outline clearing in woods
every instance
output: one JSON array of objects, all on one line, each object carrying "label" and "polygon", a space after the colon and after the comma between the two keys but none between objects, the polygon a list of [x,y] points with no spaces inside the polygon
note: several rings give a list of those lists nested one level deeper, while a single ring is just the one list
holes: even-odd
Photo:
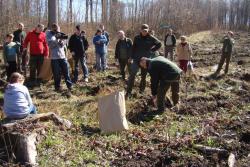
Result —
[{"label": "clearing in woods", "polygon": [[[48,134],[42,136],[43,140],[38,146],[38,158],[40,166],[146,166],[213,166],[218,165],[227,167],[228,157],[231,152],[236,156],[237,166],[250,166],[250,70],[250,51],[249,47],[250,41],[250,34],[242,32],[236,33],[235,37],[236,43],[229,74],[225,76],[222,75],[215,79],[210,79],[206,77],[215,71],[218,62],[220,57],[222,33],[207,31],[194,34],[189,37],[189,40],[192,44],[194,51],[193,61],[195,66],[195,70],[198,80],[196,81],[182,79],[181,88],[181,103],[180,110],[176,112],[168,110],[162,114],[156,113],[150,104],[150,100],[149,77],[145,95],[138,94],[138,81],[134,90],[133,98],[126,102],[127,112],[127,118],[129,122],[130,130],[119,133],[110,135],[102,135],[98,127],[97,108],[97,98],[112,91],[124,89],[125,84],[120,78],[118,69],[113,68],[104,73],[97,73],[90,69],[91,73],[89,83],[80,82],[73,90],[73,98],[67,99],[65,95],[54,92],[53,87],[53,82],[47,83],[38,88],[31,89],[31,93],[34,102],[38,107],[39,112],[53,112],[73,122],[73,129],[65,132],[57,127],[47,125]],[[218,152],[200,151],[197,145],[201,145],[221,149],[223,150]],[[113,57],[114,51],[110,50],[109,57]],[[2,93],[0,93],[0,98],[2,98]]]}]

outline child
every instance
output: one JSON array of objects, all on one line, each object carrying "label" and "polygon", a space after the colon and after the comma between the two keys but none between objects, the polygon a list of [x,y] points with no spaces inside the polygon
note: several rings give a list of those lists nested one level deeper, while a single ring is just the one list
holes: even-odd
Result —
[{"label": "child", "polygon": [[192,53],[192,49],[190,45],[186,40],[186,36],[181,36],[180,39],[181,39],[181,43],[178,44],[176,50],[177,58],[179,62],[180,66],[180,67],[183,71],[184,72],[186,73],[187,72],[188,62],[189,61],[191,60]]},{"label": "child", "polygon": [[4,95],[4,113],[8,119],[22,119],[26,117],[30,114],[36,114],[36,108],[33,104],[28,89],[23,85],[24,81],[24,77],[20,74],[16,72],[15,72],[11,74],[10,81],[6,88]]},{"label": "child", "polygon": [[6,36],[6,40],[3,47],[3,54],[4,62],[6,67],[7,77],[8,82],[9,80],[9,79],[12,73],[17,71],[17,55],[19,54],[20,44],[17,42],[13,42],[13,38],[14,38],[13,34],[7,34]]},{"label": "child", "polygon": [[107,67],[106,65],[107,65],[106,61],[107,51],[107,47],[106,49],[108,42],[108,41],[105,35],[102,35],[102,30],[100,29],[98,29],[96,33],[96,35],[93,39],[93,44],[95,45],[96,61],[97,70],[100,71],[105,71]]}]

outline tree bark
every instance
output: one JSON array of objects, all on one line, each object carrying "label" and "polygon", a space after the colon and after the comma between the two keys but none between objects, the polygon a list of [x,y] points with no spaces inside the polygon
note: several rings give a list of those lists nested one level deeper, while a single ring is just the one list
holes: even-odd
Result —
[{"label": "tree bark", "polygon": [[85,23],[88,24],[89,8],[89,0],[84,0],[86,1],[85,10],[86,8],[85,15]]},{"label": "tree bark", "polygon": [[58,1],[56,0],[49,0],[48,3],[48,28],[51,28],[52,24],[54,23],[58,24]]}]

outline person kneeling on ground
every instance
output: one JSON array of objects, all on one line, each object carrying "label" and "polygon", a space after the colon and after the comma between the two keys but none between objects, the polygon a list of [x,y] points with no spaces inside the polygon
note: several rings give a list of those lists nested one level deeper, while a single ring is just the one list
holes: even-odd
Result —
[{"label": "person kneeling on ground", "polygon": [[7,119],[22,119],[26,117],[30,114],[35,114],[37,113],[36,108],[33,104],[28,90],[26,86],[23,85],[24,81],[24,77],[20,74],[16,72],[12,74],[10,78],[10,82],[7,86],[4,95],[4,105],[3,110],[4,108],[4,114],[6,115]]},{"label": "person kneeling on ground", "polygon": [[177,107],[178,110],[179,95],[179,91],[180,75],[182,71],[176,64],[165,58],[161,56],[160,56],[153,59],[145,58],[147,57],[142,57],[140,60],[140,66],[148,71],[151,77],[151,85],[152,99],[155,105],[156,105],[157,102],[158,111],[162,113],[165,109],[165,104],[164,106],[165,101],[165,97],[168,90],[171,86],[173,105]]}]

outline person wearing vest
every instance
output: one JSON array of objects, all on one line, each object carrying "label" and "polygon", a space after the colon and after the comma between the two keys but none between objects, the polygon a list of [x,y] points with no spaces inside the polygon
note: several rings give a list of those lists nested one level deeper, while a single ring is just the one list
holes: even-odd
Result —
[{"label": "person wearing vest", "polygon": [[123,32],[122,30],[118,32],[118,37],[119,39],[116,44],[115,53],[115,59],[119,62],[120,70],[121,75],[123,80],[127,79],[126,78],[125,71],[126,65],[128,69],[129,72],[130,70],[130,65],[128,61],[131,56],[132,48],[132,40],[126,37],[124,31]]},{"label": "person wearing vest", "polygon": [[151,86],[152,100],[155,106],[157,103],[158,111],[162,113],[165,109],[165,100],[166,94],[170,87],[171,87],[172,94],[172,98],[173,106],[178,108],[179,98],[179,91],[180,77],[182,70],[174,63],[164,57],[160,56],[153,59],[147,58],[145,57],[141,58],[140,62],[140,66],[148,71],[150,75],[151,79]]},{"label": "person wearing vest", "polygon": [[174,34],[173,33],[172,29],[168,29],[167,34],[165,37],[164,43],[165,49],[165,57],[170,59],[172,62],[174,59],[174,49],[176,45],[176,38]]}]

